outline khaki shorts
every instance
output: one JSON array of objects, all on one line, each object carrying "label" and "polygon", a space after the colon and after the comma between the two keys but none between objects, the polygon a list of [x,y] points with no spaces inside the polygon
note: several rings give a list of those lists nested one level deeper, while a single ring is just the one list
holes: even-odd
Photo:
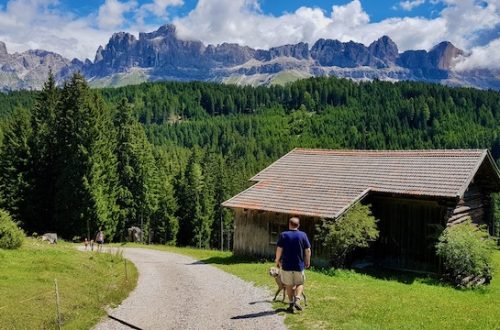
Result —
[{"label": "khaki shorts", "polygon": [[283,284],[290,286],[299,285],[303,285],[305,281],[305,275],[304,271],[289,271],[281,270],[281,280]]}]

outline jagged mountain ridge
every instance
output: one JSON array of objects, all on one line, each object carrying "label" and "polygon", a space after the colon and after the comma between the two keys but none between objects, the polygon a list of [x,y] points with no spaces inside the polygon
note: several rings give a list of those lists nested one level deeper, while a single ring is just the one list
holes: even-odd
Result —
[{"label": "jagged mountain ridge", "polygon": [[126,32],[114,33],[105,47],[99,46],[93,61],[69,60],[55,53],[38,50],[9,54],[4,43],[0,41],[0,89],[40,89],[51,68],[59,82],[65,80],[72,71],[80,71],[96,86],[112,86],[156,80],[198,80],[245,84],[265,84],[280,83],[311,76],[335,76],[361,80],[415,80],[484,88],[499,88],[499,73],[494,71],[472,71],[468,73],[458,73],[453,70],[453,61],[465,53],[448,42],[442,42],[429,51],[421,50],[410,50],[400,53],[396,44],[386,35],[367,46],[351,41],[346,43],[329,39],[320,39],[311,46],[303,42],[261,50],[235,44],[205,45],[200,41],[178,39],[175,25],[164,25],[154,32],[140,33],[138,38]]}]

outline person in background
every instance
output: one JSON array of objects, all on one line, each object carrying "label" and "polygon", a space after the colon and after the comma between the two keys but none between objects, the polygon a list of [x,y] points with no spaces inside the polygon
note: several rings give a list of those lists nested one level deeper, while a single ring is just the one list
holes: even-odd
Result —
[{"label": "person in background", "polygon": [[277,243],[276,256],[275,260],[277,268],[281,266],[281,279],[286,288],[287,293],[289,300],[289,305],[288,312],[293,313],[294,309],[302,310],[302,306],[300,305],[305,279],[304,269],[310,267],[311,253],[311,245],[307,236],[304,232],[298,230],[301,221],[296,217],[289,218],[289,230],[281,233]]},{"label": "person in background", "polygon": [[96,243],[98,244],[97,251],[100,252],[102,251],[102,246],[104,242],[104,234],[102,230],[99,230],[99,231],[96,236]]},{"label": "person in background", "polygon": [[89,242],[87,238],[86,237],[84,241],[85,251],[87,251],[88,246]]}]

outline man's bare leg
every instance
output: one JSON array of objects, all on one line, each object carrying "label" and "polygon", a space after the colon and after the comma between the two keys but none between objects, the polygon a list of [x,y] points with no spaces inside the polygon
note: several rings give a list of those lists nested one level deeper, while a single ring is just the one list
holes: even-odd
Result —
[{"label": "man's bare leg", "polygon": [[286,285],[286,289],[287,295],[289,299],[289,305],[288,311],[293,313],[294,309],[294,295],[295,291],[294,290],[294,286],[292,285]]},{"label": "man's bare leg", "polygon": [[294,286],[292,285],[293,286],[286,285],[286,289],[287,295],[289,299],[289,302],[292,303],[294,302]]},{"label": "man's bare leg", "polygon": [[295,297],[302,297],[303,289],[303,285],[297,285],[295,288]]},{"label": "man's bare leg", "polygon": [[303,285],[298,285],[295,287],[294,294],[294,303],[295,307],[299,310],[302,310],[302,307],[299,302],[301,299],[303,292]]}]

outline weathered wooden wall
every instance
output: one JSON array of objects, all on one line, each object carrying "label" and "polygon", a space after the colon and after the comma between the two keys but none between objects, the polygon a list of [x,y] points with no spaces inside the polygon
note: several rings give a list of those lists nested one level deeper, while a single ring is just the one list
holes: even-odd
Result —
[{"label": "weathered wooden wall", "polygon": [[[235,254],[269,257],[274,257],[276,248],[276,240],[280,232],[288,230],[288,219],[294,215],[273,212],[269,212],[252,210],[236,209],[235,214],[234,241],[234,245],[233,249]],[[315,227],[317,219],[308,217],[303,217],[299,216],[301,223],[299,230],[305,231],[313,245],[313,256],[314,254],[314,237]]]},{"label": "weathered wooden wall", "polygon": [[270,248],[268,240],[268,224],[263,214],[257,211],[250,210],[248,211],[241,209],[237,209],[235,212],[234,235],[234,242],[233,249],[235,254],[244,255],[252,255],[261,256],[270,254]]},{"label": "weathered wooden wall", "polygon": [[381,265],[393,268],[428,271],[436,271],[439,265],[439,261],[435,254],[435,241],[445,224],[446,206],[440,205],[437,201],[378,196],[370,196],[369,201],[372,205],[373,214],[379,219],[378,225],[380,236],[374,247],[375,256]]},{"label": "weathered wooden wall", "polygon": [[487,216],[490,210],[490,202],[491,200],[489,192],[485,192],[483,188],[477,184],[472,184],[465,193],[456,205],[448,207],[446,219],[447,221],[447,225],[450,226],[462,223],[468,219],[471,219],[473,223],[481,225],[488,224]]}]

